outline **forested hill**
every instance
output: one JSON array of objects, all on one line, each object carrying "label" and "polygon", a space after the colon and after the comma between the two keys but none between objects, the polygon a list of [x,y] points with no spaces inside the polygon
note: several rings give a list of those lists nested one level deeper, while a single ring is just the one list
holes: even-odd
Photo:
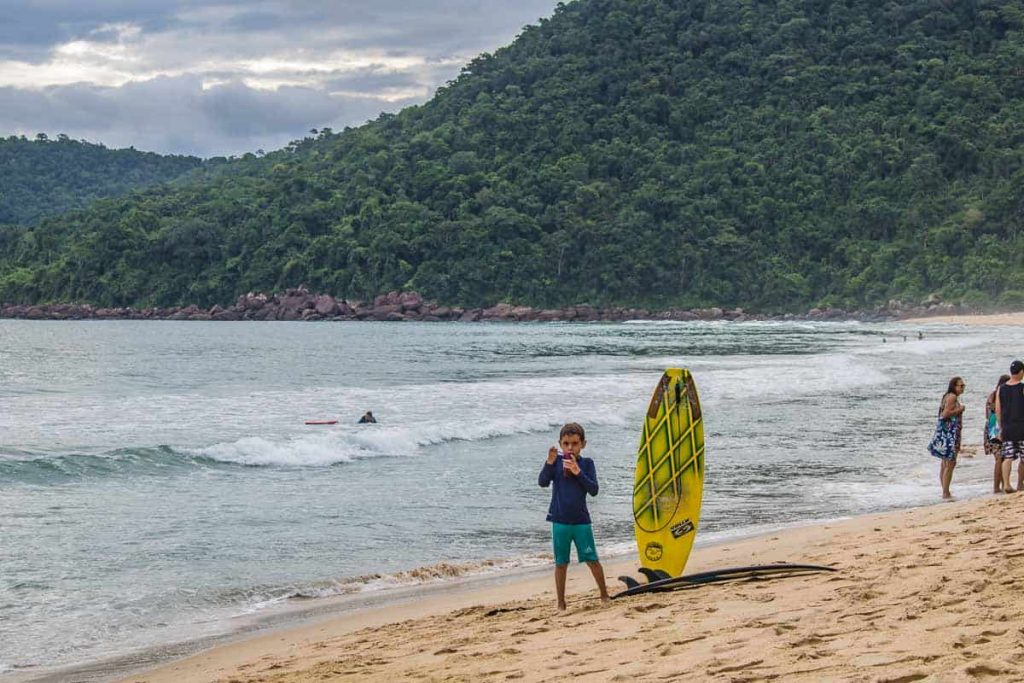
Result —
[{"label": "forested hill", "polygon": [[44,217],[58,215],[73,209],[84,208],[97,199],[121,196],[135,189],[165,182],[178,177],[200,165],[200,158],[185,156],[166,156],[129,149],[109,149],[104,146],[71,139],[64,135],[52,140],[41,134],[31,141],[20,135],[0,139],[0,224],[32,224]]},{"label": "forested hill", "polygon": [[1024,299],[1024,0],[922,1],[583,0],[559,6],[553,17],[525,30],[511,46],[476,59],[429,103],[339,134],[324,132],[220,177],[182,188],[101,204],[70,219],[52,219],[8,244],[0,278],[0,300],[23,302],[70,300],[107,304],[227,303],[241,292],[299,285],[355,299],[391,289],[414,290],[443,302],[472,305],[504,301],[544,306],[578,303],[657,306],[738,305],[757,310],[778,310],[811,304],[861,306],[938,292],[976,304],[1021,305]]}]

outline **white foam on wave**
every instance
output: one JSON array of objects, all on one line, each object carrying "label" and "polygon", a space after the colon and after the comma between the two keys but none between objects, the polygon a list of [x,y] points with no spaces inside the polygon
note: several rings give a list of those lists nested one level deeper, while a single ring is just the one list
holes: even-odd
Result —
[{"label": "white foam on wave", "polygon": [[636,365],[654,368],[686,365],[693,372],[703,402],[708,405],[748,398],[753,394],[761,397],[768,396],[791,397],[820,395],[833,391],[838,387],[845,391],[856,388],[883,384],[890,380],[886,373],[850,353],[826,353],[813,355],[738,355],[723,357],[696,357],[685,359],[666,357],[637,361]]},{"label": "white foam on wave", "polygon": [[424,585],[438,584],[548,565],[553,561],[550,553],[497,560],[486,560],[460,563],[444,562],[391,573],[381,573],[340,578],[336,580],[319,582],[284,590],[278,594],[254,599],[244,608],[243,613],[252,613],[290,601],[327,598],[362,593],[377,592]]},{"label": "white foam on wave", "polygon": [[411,397],[408,389],[392,390],[387,402],[369,403],[362,392],[358,403],[342,393],[332,398],[336,405],[348,402],[354,405],[388,405],[388,421],[372,425],[352,425],[318,426],[280,436],[248,436],[203,447],[180,449],[191,455],[251,466],[324,466],[375,457],[418,455],[431,446],[456,441],[479,441],[549,430],[571,419],[594,425],[626,425],[627,414],[622,406],[634,397],[623,389],[622,377],[581,379],[570,394],[565,391],[566,379],[535,379],[504,382],[441,385],[433,387],[430,398]]},{"label": "white foam on wave", "polygon": [[368,457],[372,452],[361,448],[357,445],[323,435],[319,435],[281,441],[262,437],[248,437],[232,442],[217,444],[208,447],[186,450],[191,454],[223,462],[233,463],[251,466],[325,466],[343,462],[349,462],[361,457]]},{"label": "white foam on wave", "polygon": [[[855,514],[864,514],[880,510],[928,505],[938,502],[940,490],[936,477],[929,476],[925,478],[915,474],[903,481],[889,482],[882,481],[864,482],[820,482],[811,495],[825,501],[843,498],[853,502]],[[974,498],[991,493],[991,482],[978,480],[974,478],[957,480],[955,476],[952,488],[958,498]],[[991,470],[988,466],[987,471],[990,476]],[[939,468],[935,464],[934,471]],[[928,475],[934,474],[929,470]]]},{"label": "white foam on wave", "polygon": [[[248,436],[189,451],[216,460],[247,465],[318,467],[375,457],[414,456],[435,445],[455,441],[480,441],[549,430],[570,419],[590,425],[625,426],[636,411],[642,410],[654,378],[664,367],[680,365],[679,358],[654,358],[636,362],[652,371],[588,377],[535,377],[473,382],[351,390],[320,389],[314,394],[290,397],[289,405],[319,404],[325,407],[316,414],[328,414],[327,405],[355,414],[364,406],[385,406],[381,424],[370,426],[343,425],[313,428],[271,436]],[[762,396],[801,396],[886,382],[888,377],[854,354],[698,357],[689,364],[696,374],[703,400],[708,406],[749,397],[751,390]]]}]

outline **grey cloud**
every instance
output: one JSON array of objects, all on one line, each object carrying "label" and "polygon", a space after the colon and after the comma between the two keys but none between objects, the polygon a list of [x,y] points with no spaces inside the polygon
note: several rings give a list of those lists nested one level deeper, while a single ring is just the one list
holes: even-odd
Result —
[{"label": "grey cloud", "polygon": [[105,0],[101,2],[88,2],[77,0],[53,0],[46,2],[35,0],[4,0],[0,6],[0,56],[23,58],[31,55],[34,61],[43,59],[54,44],[83,37],[105,24],[131,21],[150,31],[164,31],[173,21],[174,7],[172,3],[153,0]]},{"label": "grey cloud", "polygon": [[[342,29],[350,36],[351,46],[369,46],[414,51],[418,48],[458,49],[467,47],[477,53],[495,39],[508,39],[524,25],[552,13],[554,0],[437,0],[433,2],[402,0],[308,0],[300,2],[269,0],[257,9],[230,14],[217,28],[231,33],[257,31],[317,31],[325,29]],[[173,29],[204,26],[198,19],[189,19],[190,14],[204,10],[245,8],[245,0],[192,1],[126,0],[87,1],[83,0],[5,0],[0,9],[0,55],[49,47],[59,42],[84,37],[105,24],[127,22],[138,24],[149,34]]]},{"label": "grey cloud", "polygon": [[260,148],[276,149],[301,136],[309,129],[327,126],[338,129],[362,123],[378,114],[381,108],[380,102],[366,98],[334,96],[308,88],[282,88],[275,91],[254,90],[241,84],[230,84],[203,91],[199,81],[189,77],[156,79],[119,88],[109,88],[81,85],[48,88],[42,91],[26,91],[0,87],[0,130],[31,136],[43,131],[52,136],[62,133],[115,147],[131,147],[165,153],[185,153],[205,156],[240,154]]},{"label": "grey cloud", "polygon": [[241,32],[278,30],[287,26],[287,19],[280,14],[264,11],[250,11],[235,16],[225,23],[225,28]]},{"label": "grey cloud", "polygon": [[387,71],[377,67],[371,67],[329,78],[323,85],[328,92],[341,91],[351,91],[370,92],[382,90],[388,88],[410,88],[423,85],[421,79],[418,75],[404,71]]},{"label": "grey cloud", "polygon": [[403,54],[431,51],[443,54],[490,51],[507,42],[526,25],[552,13],[555,3],[551,0],[520,0],[516,2],[501,0],[444,0],[437,2],[409,2],[405,0],[380,0],[376,2],[361,0],[335,0],[303,4],[304,12],[294,16],[296,22],[347,29],[349,47],[377,47]]},{"label": "grey cloud", "polygon": [[[180,77],[135,81],[115,89],[87,83],[34,90],[0,88],[0,134],[64,133],[115,146],[129,146],[161,152],[195,153],[204,156],[277,148],[315,127],[357,125],[377,114],[424,100],[434,89],[457,75],[460,63],[483,51],[493,51],[510,41],[523,26],[551,13],[556,0],[267,0],[257,3],[241,0],[0,0],[0,58],[42,62],[54,46],[70,39],[116,40],[114,32],[96,33],[104,24],[131,23],[142,28],[139,46],[147,72],[186,73]],[[320,57],[344,51],[417,58],[422,64],[404,69],[375,66],[312,76],[319,86],[255,90],[240,82],[251,75],[208,66],[245,59],[297,55],[297,61],[315,64]],[[384,101],[381,96],[404,90],[423,93],[418,97],[397,102]],[[226,84],[202,90],[201,78]]]}]

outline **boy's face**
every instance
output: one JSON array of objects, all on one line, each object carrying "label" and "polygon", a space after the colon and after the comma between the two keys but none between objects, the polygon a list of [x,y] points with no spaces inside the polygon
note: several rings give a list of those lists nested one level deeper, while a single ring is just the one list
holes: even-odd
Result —
[{"label": "boy's face", "polygon": [[585,448],[586,442],[577,434],[567,434],[562,436],[559,443],[560,447],[563,452],[569,452],[578,457],[583,449]]}]

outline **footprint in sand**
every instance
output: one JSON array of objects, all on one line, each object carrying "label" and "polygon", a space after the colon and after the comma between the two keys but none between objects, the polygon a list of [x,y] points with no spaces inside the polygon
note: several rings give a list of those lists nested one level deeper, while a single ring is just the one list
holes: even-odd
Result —
[{"label": "footprint in sand", "polygon": [[642,613],[662,609],[666,607],[666,604],[654,603],[650,603],[643,605],[637,605],[633,607],[633,611]]},{"label": "footprint in sand", "polygon": [[929,674],[917,673],[910,673],[912,674],[901,675],[896,677],[879,679],[879,683],[911,683],[928,678]]},{"label": "footprint in sand", "polygon": [[976,665],[965,668],[965,673],[975,678],[1003,678],[1012,672],[1006,669],[997,669],[987,665]]},{"label": "footprint in sand", "polygon": [[739,671],[743,671],[747,669],[753,668],[763,663],[763,658],[742,663],[723,667],[716,669],[710,669],[709,667],[708,673],[715,675]]},{"label": "footprint in sand", "polygon": [[670,643],[671,645],[680,646],[699,641],[708,638],[704,635],[697,636],[686,639],[673,641]]}]

